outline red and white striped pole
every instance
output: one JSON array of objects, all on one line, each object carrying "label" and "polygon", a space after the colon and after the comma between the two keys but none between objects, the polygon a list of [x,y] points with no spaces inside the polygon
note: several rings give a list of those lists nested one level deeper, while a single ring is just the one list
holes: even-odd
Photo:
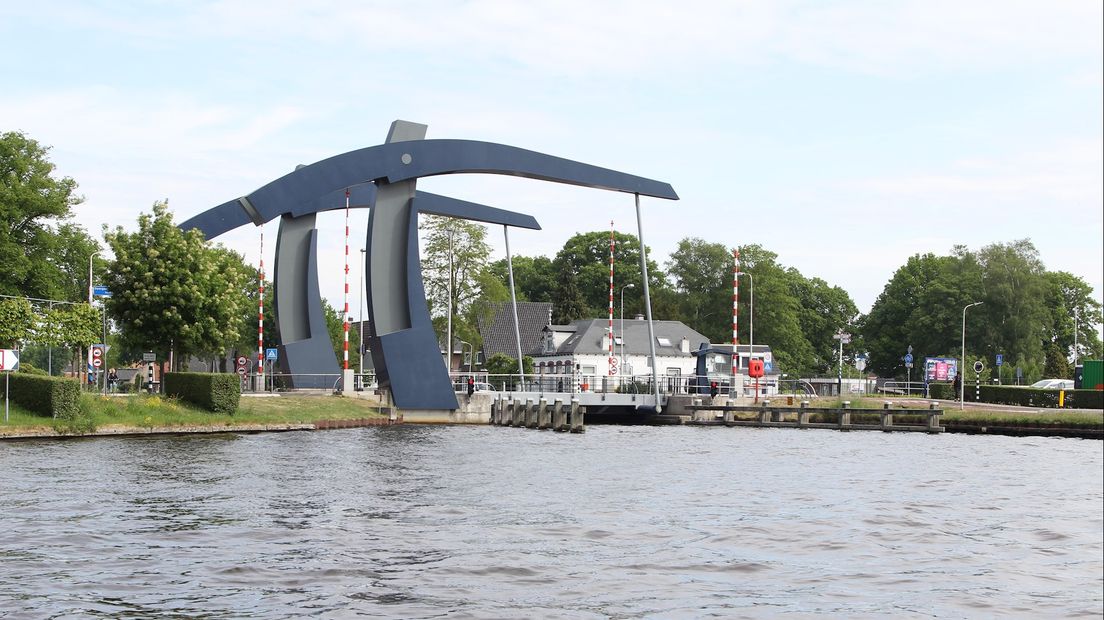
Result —
[{"label": "red and white striped pole", "polygon": [[344,318],[343,323],[344,335],[343,352],[344,370],[349,370],[349,285],[348,281],[349,269],[349,223],[350,193],[349,189],[346,189],[345,196],[346,200],[345,211],[345,254],[344,277]]},{"label": "red and white striped pole", "polygon": [[612,376],[617,374],[616,363],[614,355],[614,332],[613,328],[614,312],[614,251],[615,247],[614,230],[614,223],[611,219],[609,266],[609,308],[608,331],[609,336],[608,355],[608,363],[609,365],[608,374]]},{"label": "red and white striped pole", "polygon": [[732,360],[732,388],[729,392],[735,397],[737,393],[737,379],[739,359],[738,351],[737,347],[738,343],[738,286],[739,254],[738,249],[733,249],[734,262],[733,267],[733,303],[732,307],[733,311],[732,340],[733,355]]},{"label": "red and white striped pole", "polygon": [[263,242],[263,226],[260,230],[260,249],[258,279],[258,342],[257,365],[258,369],[257,373],[261,380],[262,389],[263,389],[264,361],[263,334],[264,312],[264,282],[265,276],[263,262],[264,243]]}]

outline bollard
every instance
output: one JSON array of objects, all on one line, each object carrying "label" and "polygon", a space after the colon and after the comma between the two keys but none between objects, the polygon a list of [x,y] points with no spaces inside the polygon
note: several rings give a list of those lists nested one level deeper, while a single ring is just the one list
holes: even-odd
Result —
[{"label": "bollard", "polygon": [[769,403],[769,401],[764,400],[761,405],[761,409],[759,413],[759,422],[764,424],[770,422],[770,411],[767,407]]},{"label": "bollard", "polygon": [[937,433],[943,430],[940,426],[940,417],[943,410],[937,409],[937,402],[934,401],[930,404],[927,422],[927,432],[933,433]]},{"label": "bollard", "polygon": [[512,425],[516,427],[524,427],[525,423],[525,414],[524,403],[515,397],[512,401]]},{"label": "bollard", "polygon": [[570,416],[567,421],[567,428],[564,430],[569,430],[576,433],[576,427],[582,430],[582,417],[579,398],[575,397],[571,399],[570,410]]},{"label": "bollard", "polygon": [[538,411],[538,429],[549,429],[551,426],[551,412],[549,411],[547,398],[539,398]]},{"label": "bollard", "polygon": [[800,403],[801,410],[798,414],[798,419],[797,426],[802,427],[808,425],[809,421],[809,414],[808,409],[809,401],[805,400]]},{"label": "bollard", "polygon": [[552,429],[556,431],[562,431],[566,423],[565,419],[566,417],[564,400],[560,399],[556,399],[553,409],[552,416]]},{"label": "bollard", "polygon": [[576,399],[572,404],[572,408],[570,426],[570,432],[575,433],[580,433],[585,432],[585,425],[584,421],[585,409],[579,406]]},{"label": "bollard", "polygon": [[537,428],[538,424],[536,405],[534,399],[528,398],[526,401],[526,426],[529,428]]},{"label": "bollard", "polygon": [[696,408],[692,410],[691,419],[693,421],[697,421],[704,420],[705,418],[704,412],[703,412],[695,407],[702,407],[703,402],[701,398],[693,398],[691,402],[692,407]]},{"label": "bollard", "polygon": [[843,401],[840,416],[840,422],[839,424],[840,430],[848,430],[851,424],[850,417],[850,401]]},{"label": "bollard", "polygon": [[883,410],[881,413],[881,425],[883,430],[888,432],[893,425],[893,416],[890,402],[886,401],[883,406]]}]

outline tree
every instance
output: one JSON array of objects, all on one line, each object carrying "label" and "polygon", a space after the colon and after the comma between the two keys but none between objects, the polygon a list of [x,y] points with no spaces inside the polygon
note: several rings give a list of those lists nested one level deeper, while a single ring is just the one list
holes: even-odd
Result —
[{"label": "tree", "polygon": [[[547,257],[541,256],[533,257],[517,256],[512,258],[515,287],[515,291],[518,301],[549,302],[553,301],[556,278],[556,272],[552,260]],[[509,279],[508,260],[504,258],[489,264],[488,269],[508,290]]]},{"label": "tree", "polygon": [[722,244],[706,242],[696,238],[686,238],[680,241],[666,264],[668,277],[672,279],[678,296],[679,317],[687,324],[707,337],[712,343],[731,341],[732,305],[732,278],[733,256],[731,251]]},{"label": "tree", "polygon": [[1040,371],[1044,363],[1043,343],[1052,339],[1048,332],[1050,315],[1045,306],[1046,281],[1044,277],[1045,269],[1033,244],[1027,239],[1006,243],[995,243],[981,249],[974,258],[967,252],[962,252],[963,260],[975,259],[980,269],[984,304],[978,308],[979,331],[970,332],[979,336],[972,349],[990,359],[1000,352],[1014,362],[1032,370],[1029,377]]},{"label": "tree", "polygon": [[0,348],[19,348],[21,344],[32,337],[35,320],[34,312],[28,300],[24,298],[6,298],[0,300]]},{"label": "tree", "polygon": [[[423,231],[424,245],[421,264],[424,285],[431,315],[444,318],[447,324],[450,307],[452,313],[455,333],[457,328],[458,319],[480,295],[479,283],[481,274],[487,265],[490,248],[486,241],[487,230],[483,225],[466,220],[439,216],[426,216],[418,227]],[[468,324],[467,329],[474,331],[475,327]]]},{"label": "tree", "polygon": [[1104,354],[1097,326],[1100,324],[1101,304],[1093,298],[1093,289],[1082,279],[1067,272],[1046,272],[1044,276],[1047,289],[1044,302],[1050,314],[1048,340],[1057,343],[1060,350],[1073,352],[1073,347],[1076,341],[1078,360],[1088,357],[1098,359]]},{"label": "tree", "polygon": [[1064,351],[1054,342],[1049,342],[1045,348],[1045,364],[1043,372],[1045,378],[1068,379],[1073,378],[1073,373],[1070,367]]},{"label": "tree", "polygon": [[837,345],[833,335],[850,325],[854,325],[851,351],[865,351],[865,342],[862,337],[863,330],[858,328],[860,321],[858,310],[848,293],[838,286],[834,287],[819,278],[806,279],[793,268],[786,271],[791,280],[791,286],[797,300],[799,329],[811,346],[814,357],[806,363],[806,370],[816,373],[825,373],[833,367],[833,360],[838,361]]},{"label": "tree", "polygon": [[[610,236],[608,230],[577,234],[569,239],[553,260],[553,268],[557,276],[554,298],[557,305],[554,320],[558,323],[565,323],[578,319],[606,316],[608,312]],[[615,289],[633,282],[635,288],[626,290],[626,312],[643,310],[643,280],[640,268],[640,247],[636,237],[615,232]],[[648,258],[649,285],[653,295],[667,286],[666,277],[655,262]]]},{"label": "tree", "polygon": [[108,310],[121,328],[125,345],[151,349],[165,357],[172,350],[178,365],[189,356],[213,357],[224,352],[240,339],[241,318],[248,305],[247,289],[254,275],[253,269],[247,266],[240,255],[217,245],[210,247],[196,229],[185,233],[174,225],[166,201],[153,204],[152,213],[139,215],[137,232],[127,233],[120,227],[103,233],[116,257],[107,271],[107,283],[114,296],[107,301]]},{"label": "tree", "polygon": [[72,209],[84,200],[75,193],[78,184],[69,177],[56,178],[54,164],[47,159],[49,149],[21,133],[8,132],[0,135],[0,263],[5,266],[0,272],[0,294],[67,300],[82,299],[81,290],[85,290],[88,259],[99,250],[98,246],[80,227],[64,221],[72,216]]}]

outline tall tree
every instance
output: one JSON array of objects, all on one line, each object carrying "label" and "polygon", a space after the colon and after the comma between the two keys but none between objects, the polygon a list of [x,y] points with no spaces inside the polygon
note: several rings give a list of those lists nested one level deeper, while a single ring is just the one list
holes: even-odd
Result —
[{"label": "tall tree", "polygon": [[85,298],[88,261],[100,248],[80,227],[65,221],[73,215],[71,210],[84,200],[76,193],[77,184],[71,177],[56,177],[54,164],[47,159],[49,148],[17,131],[0,134],[0,263],[5,267],[0,272],[0,294],[74,301]]},{"label": "tall tree", "polygon": [[1104,354],[1098,330],[1101,317],[1101,305],[1093,296],[1093,288],[1082,279],[1067,272],[1059,271],[1045,273],[1046,287],[1045,304],[1050,314],[1048,340],[1055,342],[1062,351],[1069,351],[1072,358],[1074,343],[1077,347],[1076,356],[1078,360],[1086,358],[1100,359]]},{"label": "tall tree", "polygon": [[[467,220],[437,216],[426,216],[421,222],[419,227],[423,236],[423,248],[421,264],[423,279],[431,313],[434,317],[444,317],[446,324],[451,307],[454,337],[461,317],[480,294],[479,284],[481,274],[486,267],[491,248],[486,241],[487,230],[485,226]],[[440,329],[442,343],[446,329]]]},{"label": "tall tree", "polygon": [[[834,334],[850,325],[856,326],[860,317],[856,306],[848,293],[838,286],[833,287],[820,278],[807,279],[791,267],[787,272],[791,279],[791,285],[798,302],[798,319],[800,330],[812,348],[813,358],[807,362],[807,370],[814,373],[823,373],[831,370],[837,357],[838,344],[833,338]],[[863,352],[865,348],[861,329],[850,329],[853,336],[851,351]]]},{"label": "tall tree", "polygon": [[243,315],[249,306],[247,291],[255,272],[245,264],[241,256],[218,245],[209,246],[196,229],[185,233],[175,226],[166,201],[153,204],[152,213],[139,215],[137,232],[127,233],[120,227],[103,233],[116,258],[107,271],[107,283],[114,296],[107,301],[108,310],[121,329],[125,346],[135,346],[153,350],[166,358],[171,349],[178,364],[191,355],[209,358],[222,354],[240,339]]},{"label": "tall tree", "polygon": [[[1045,269],[1033,244],[1027,239],[1004,243],[997,243],[986,246],[977,253],[976,259],[982,274],[983,305],[977,315],[981,321],[979,339],[974,341],[973,353],[983,353],[990,360],[997,353],[1003,354],[1013,363],[1031,369],[1029,377],[1040,371],[1044,361],[1043,343],[1049,340],[1048,325],[1050,316],[1046,309],[1044,299],[1046,291]],[[969,253],[963,253],[964,260],[970,257]]]},{"label": "tall tree", "polygon": [[680,241],[666,264],[667,273],[678,294],[679,315],[681,320],[707,337],[711,342],[718,343],[729,341],[731,337],[732,293],[732,273],[733,259],[732,252],[721,243],[710,243],[698,238],[686,238]]},{"label": "tall tree", "polygon": [[[576,234],[566,242],[553,261],[557,279],[554,296],[557,305],[566,304],[567,308],[555,308],[557,322],[568,322],[575,319],[600,317],[608,315],[610,234],[608,230]],[[626,312],[643,312],[643,280],[640,267],[640,246],[635,236],[614,232],[615,252],[615,291],[632,282],[634,288],[625,290]],[[666,277],[652,258],[648,259],[649,286],[652,295],[667,287]]]},{"label": "tall tree", "polygon": [[[520,256],[513,256],[512,262],[516,294],[519,301],[545,302],[553,301],[556,278],[556,271],[551,259],[543,256],[532,257]],[[489,270],[499,281],[508,287],[509,277],[508,261],[506,257],[490,263]]]}]

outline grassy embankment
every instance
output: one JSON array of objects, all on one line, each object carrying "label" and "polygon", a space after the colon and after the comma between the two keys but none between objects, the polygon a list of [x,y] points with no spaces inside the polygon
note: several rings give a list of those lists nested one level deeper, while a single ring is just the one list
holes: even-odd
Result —
[{"label": "grassy embankment", "polygon": [[[975,407],[963,410],[959,409],[957,403],[940,401],[943,411],[942,422],[995,426],[1019,426],[1077,428],[1104,428],[1104,411],[1068,411],[1060,409],[1051,409],[1037,408],[1030,411],[1012,411],[995,407],[991,409]],[[894,401],[903,400],[892,397],[859,397],[845,399],[850,401],[852,409],[881,410],[886,401],[892,402],[891,409],[914,408],[916,406]],[[810,407],[825,408],[841,407],[841,400],[821,398],[810,404]]]},{"label": "grassy embankment", "polygon": [[[313,423],[322,420],[330,420],[386,417],[377,407],[367,401],[333,396],[286,396],[267,398],[243,398],[234,414],[214,414],[174,399],[142,395],[115,396],[107,397],[89,394],[81,394],[81,415],[90,416],[91,425],[98,429],[111,428],[132,428],[139,429],[177,427],[295,424]],[[0,435],[23,431],[46,431],[64,427],[64,422],[33,414],[11,402],[7,425],[0,416]]]}]

